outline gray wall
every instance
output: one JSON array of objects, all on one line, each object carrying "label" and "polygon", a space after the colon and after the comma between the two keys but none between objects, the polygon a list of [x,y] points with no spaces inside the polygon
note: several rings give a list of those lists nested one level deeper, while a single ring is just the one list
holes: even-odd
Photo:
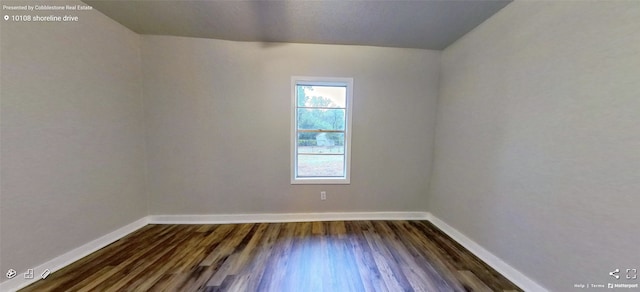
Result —
[{"label": "gray wall", "polygon": [[607,283],[613,280],[607,273],[616,268],[637,268],[640,261],[638,223],[640,219],[640,40],[640,7],[637,2],[517,2],[512,3],[443,52],[434,169],[428,205],[430,211],[539,283],[555,291],[573,290],[573,283]]},{"label": "gray wall", "polygon": [[[339,211],[424,211],[431,165],[440,52],[424,50],[322,45],[245,43],[205,39],[156,36],[142,36],[142,48],[151,214],[297,213]],[[290,185],[290,79],[292,75],[354,77],[352,172],[351,185]],[[328,199],[320,202],[319,193],[326,189]]]},{"label": "gray wall", "polygon": [[0,236],[2,273],[11,268],[21,271],[40,264],[136,220],[146,215],[143,114],[141,92],[140,37],[102,14],[94,11],[78,13],[82,23],[33,23],[3,22],[1,30],[1,134],[1,177]]}]

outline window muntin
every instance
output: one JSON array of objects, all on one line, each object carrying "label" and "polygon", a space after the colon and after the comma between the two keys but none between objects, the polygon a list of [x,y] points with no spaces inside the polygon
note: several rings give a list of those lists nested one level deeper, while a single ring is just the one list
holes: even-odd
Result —
[{"label": "window muntin", "polygon": [[292,86],[293,107],[292,114],[292,184],[350,184],[349,174],[350,170],[350,138],[352,87],[353,82],[351,78],[334,78],[292,77]]}]

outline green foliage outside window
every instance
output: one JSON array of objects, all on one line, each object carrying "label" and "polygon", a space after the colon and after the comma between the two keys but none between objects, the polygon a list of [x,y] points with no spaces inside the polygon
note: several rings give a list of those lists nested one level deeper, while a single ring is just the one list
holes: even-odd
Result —
[{"label": "green foliage outside window", "polygon": [[[345,109],[339,107],[328,98],[320,96],[306,95],[313,90],[311,86],[297,86],[297,96],[298,106],[307,108],[298,108],[297,112],[298,116],[298,128],[310,130],[345,130]],[[317,137],[320,133],[299,132],[298,146],[315,146]],[[338,146],[344,145],[344,133],[326,133],[326,138],[333,141],[333,145]]]}]

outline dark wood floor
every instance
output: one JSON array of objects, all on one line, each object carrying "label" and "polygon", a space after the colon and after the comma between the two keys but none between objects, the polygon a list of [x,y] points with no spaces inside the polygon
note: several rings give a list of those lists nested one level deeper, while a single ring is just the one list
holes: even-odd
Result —
[{"label": "dark wood floor", "polygon": [[21,291],[327,291],[507,291],[520,289],[447,236],[428,221],[338,221],[334,222],[277,223],[219,225],[149,225],[74,263],[27,287]]}]

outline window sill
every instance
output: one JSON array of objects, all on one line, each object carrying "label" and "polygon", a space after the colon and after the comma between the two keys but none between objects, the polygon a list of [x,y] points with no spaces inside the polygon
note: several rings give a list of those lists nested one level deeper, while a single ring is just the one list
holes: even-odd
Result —
[{"label": "window sill", "polygon": [[322,185],[326,184],[341,185],[346,185],[350,184],[350,180],[347,178],[298,178],[296,179],[292,179],[291,182],[292,185],[300,184],[313,185]]}]

